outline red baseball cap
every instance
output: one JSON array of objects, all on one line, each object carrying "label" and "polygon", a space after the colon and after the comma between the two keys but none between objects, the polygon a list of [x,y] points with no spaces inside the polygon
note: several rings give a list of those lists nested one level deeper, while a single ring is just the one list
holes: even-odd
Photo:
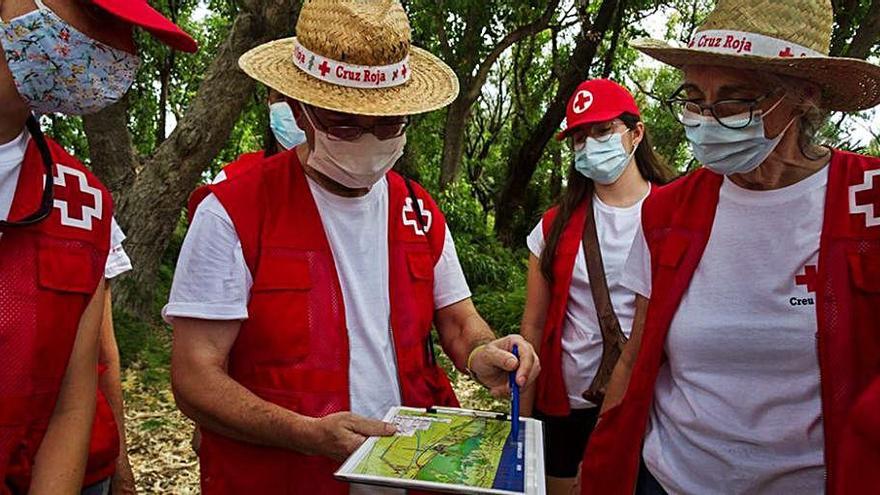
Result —
[{"label": "red baseball cap", "polygon": [[198,47],[196,41],[188,34],[149,5],[146,0],[92,0],[92,4],[102,9],[128,23],[142,28],[170,47],[177,50],[191,53],[197,51]]},{"label": "red baseball cap", "polygon": [[558,140],[565,139],[572,130],[586,124],[608,121],[627,113],[640,117],[640,113],[634,98],[624,87],[613,81],[606,79],[592,79],[580,84],[568,103],[566,113],[566,128],[556,136]]}]

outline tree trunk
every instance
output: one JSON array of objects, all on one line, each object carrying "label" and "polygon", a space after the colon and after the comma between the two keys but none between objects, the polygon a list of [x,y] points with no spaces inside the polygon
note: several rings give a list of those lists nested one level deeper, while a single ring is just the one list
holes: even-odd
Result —
[{"label": "tree trunk", "polygon": [[121,198],[134,183],[137,165],[135,159],[132,140],[127,125],[128,95],[118,102],[106,108],[97,114],[83,116],[83,126],[89,146],[92,170],[99,177],[115,198]]},{"label": "tree trunk", "polygon": [[[132,149],[130,136],[118,138],[129,142],[103,142],[97,133],[101,129],[112,129],[115,136],[128,135],[125,112],[113,107],[89,118],[87,128],[89,139],[103,145],[92,149],[92,161],[98,170],[113,170],[122,185],[131,180],[131,187],[121,189],[117,199],[117,218],[127,234],[126,249],[133,262],[134,269],[114,289],[114,302],[122,309],[136,316],[147,319],[155,318],[152,309],[160,261],[180,217],[182,207],[203,173],[228,139],[230,133],[254,87],[254,82],[237,67],[238,58],[247,50],[263,42],[281,37],[290,32],[299,5],[299,1],[281,0],[254,0],[244,2],[227,38],[221,46],[188,110],[172,133],[140,167],[135,166]],[[124,171],[113,162],[121,158],[133,166]]]},{"label": "tree trunk", "polygon": [[473,103],[459,96],[447,109],[443,140],[444,140],[439,185],[441,190],[445,188],[454,180],[463,156],[465,136],[468,121]]},{"label": "tree trunk", "polygon": [[575,48],[568,62],[568,69],[560,79],[556,94],[543,116],[508,160],[508,176],[497,203],[495,224],[496,234],[501,242],[509,246],[513,246],[517,237],[514,231],[516,214],[522,206],[526,190],[538,165],[547,144],[554,135],[565,116],[567,102],[579,84],[586,78],[604,34],[610,25],[617,9],[618,0],[603,0],[592,27],[587,21],[577,39]]},{"label": "tree trunk", "polygon": [[[445,128],[443,154],[441,160],[441,172],[439,186],[441,191],[454,180],[458,172],[463,154],[467,121],[473,105],[479,97],[492,67],[503,53],[512,46],[546,29],[554,15],[561,0],[550,0],[539,17],[507,33],[482,60],[477,60],[473,53],[465,53],[459,58],[462,62],[454,68],[461,82],[461,93],[448,110]],[[471,46],[482,37],[483,31],[489,27],[468,23],[464,36],[464,47]],[[440,29],[441,37],[446,37],[445,29]]]}]

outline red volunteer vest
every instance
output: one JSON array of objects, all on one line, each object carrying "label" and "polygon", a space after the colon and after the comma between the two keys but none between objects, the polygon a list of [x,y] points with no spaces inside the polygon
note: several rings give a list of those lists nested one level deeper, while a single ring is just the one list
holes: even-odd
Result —
[{"label": "red volunteer vest", "polygon": [[[547,415],[558,416],[566,416],[570,414],[570,407],[562,370],[562,348],[561,343],[562,333],[576,258],[581,246],[586,214],[587,201],[582,201],[572,214],[562,233],[558,242],[553,265],[553,281],[551,287],[551,298],[543,331],[540,352],[541,372],[537,378],[536,401],[536,409]],[[558,206],[545,213],[542,219],[542,227],[545,240],[549,237],[550,229],[558,213]]]},{"label": "red volunteer vest", "polygon": [[[252,167],[253,165],[261,163],[264,159],[265,151],[259,151],[240,155],[235,161],[224,166],[222,170],[227,179],[230,179],[241,174]],[[209,185],[203,185],[198,187],[190,194],[187,205],[187,212],[188,222],[192,223],[195,212],[199,204],[211,193]]]},{"label": "red volunteer vest", "polygon": [[[254,277],[248,308],[249,314],[229,355],[228,374],[259,397],[301,414],[316,417],[349,410],[349,349],[343,297],[332,254],[321,219],[296,153],[288,152],[271,157],[232,180],[209,186],[230,215],[241,242],[246,263]],[[445,372],[433,362],[426,345],[434,314],[433,296],[434,266],[442,251],[445,234],[445,219],[429,195],[414,183],[428,229],[428,235],[421,234],[403,178],[389,172],[389,275],[392,331],[403,405],[418,407],[458,404]],[[348,485],[333,480],[333,474],[340,464],[328,458],[242,443],[204,429],[200,453],[202,489],[205,494],[262,493],[291,494],[306,491],[330,495],[348,493]]]},{"label": "red volunteer vest", "polygon": [[[89,454],[83,486],[89,486],[114,475],[116,470],[116,462],[120,452],[120,441],[117,424],[108,401],[102,392],[99,385],[97,393],[97,399],[95,415],[89,449]],[[99,365],[99,384],[102,376],[108,369],[103,365]]]},{"label": "red volunteer vest", "polygon": [[[553,416],[566,416],[570,414],[570,407],[562,370],[562,351],[561,340],[576,258],[581,248],[586,215],[587,200],[583,200],[573,212],[560,237],[554,259],[553,270],[554,279],[551,285],[551,298],[543,331],[540,356],[542,370],[537,380],[536,407],[542,413]],[[544,238],[548,238],[553,223],[558,213],[558,206],[547,211],[542,218],[542,227]],[[662,186],[652,185],[649,195]]]},{"label": "red volunteer vest", "polygon": [[[27,493],[33,462],[53,412],[76,335],[80,318],[103,277],[106,260],[109,250],[112,200],[105,188],[86,168],[55,143],[47,139],[54,161],[54,207],[49,217],[36,225],[3,229],[0,244],[0,347],[4,358],[0,373],[0,481],[0,494]],[[26,153],[9,216],[13,220],[24,217],[37,209],[43,189],[44,166],[36,145],[31,140]]]},{"label": "red volunteer vest", "polygon": [[[880,330],[880,160],[835,150],[831,160],[820,246],[816,300],[820,373],[827,476],[826,487],[829,494],[869,493],[880,486]],[[633,493],[656,377],[665,357],[663,348],[671,321],[699,263],[711,233],[722,177],[703,168],[659,191],[644,204],[642,222],[651,255],[653,289],[640,350],[622,403],[606,412],[593,433],[583,461],[582,494],[629,494]]]}]

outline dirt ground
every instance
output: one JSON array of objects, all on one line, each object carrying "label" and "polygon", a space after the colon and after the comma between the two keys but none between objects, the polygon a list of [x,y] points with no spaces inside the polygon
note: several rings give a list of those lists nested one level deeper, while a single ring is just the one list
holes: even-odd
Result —
[{"label": "dirt ground", "polygon": [[[147,386],[140,382],[137,370],[129,369],[124,373],[123,384],[126,400],[126,426],[129,454],[136,478],[139,493],[152,494],[177,494],[186,495],[199,493],[198,461],[191,447],[193,423],[176,408],[171,390],[166,386],[159,387]],[[454,387],[464,408],[503,410],[508,406],[504,402],[493,399],[477,384],[464,375],[456,372],[452,375]]]}]

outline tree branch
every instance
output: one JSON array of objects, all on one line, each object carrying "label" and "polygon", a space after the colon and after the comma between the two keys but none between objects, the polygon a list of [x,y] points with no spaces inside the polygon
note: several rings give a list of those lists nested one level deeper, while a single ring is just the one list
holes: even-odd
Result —
[{"label": "tree branch", "polygon": [[532,22],[524,25],[510,32],[500,41],[480,64],[478,68],[477,72],[466,91],[466,98],[471,101],[475,101],[479,96],[482,87],[485,83],[491,68],[497,60],[509,47],[527,37],[532,36],[546,28],[552,19],[560,0],[551,0],[540,17]]},{"label": "tree branch", "polygon": [[869,54],[880,38],[880,0],[873,0],[863,20],[859,25],[846,53],[846,56],[854,58],[866,59]]},{"label": "tree branch", "polygon": [[623,28],[623,23],[626,11],[625,0],[620,0],[617,9],[617,15],[608,48],[606,50],[603,65],[602,77],[607,78],[609,77],[613,68],[613,63],[621,32]]}]

